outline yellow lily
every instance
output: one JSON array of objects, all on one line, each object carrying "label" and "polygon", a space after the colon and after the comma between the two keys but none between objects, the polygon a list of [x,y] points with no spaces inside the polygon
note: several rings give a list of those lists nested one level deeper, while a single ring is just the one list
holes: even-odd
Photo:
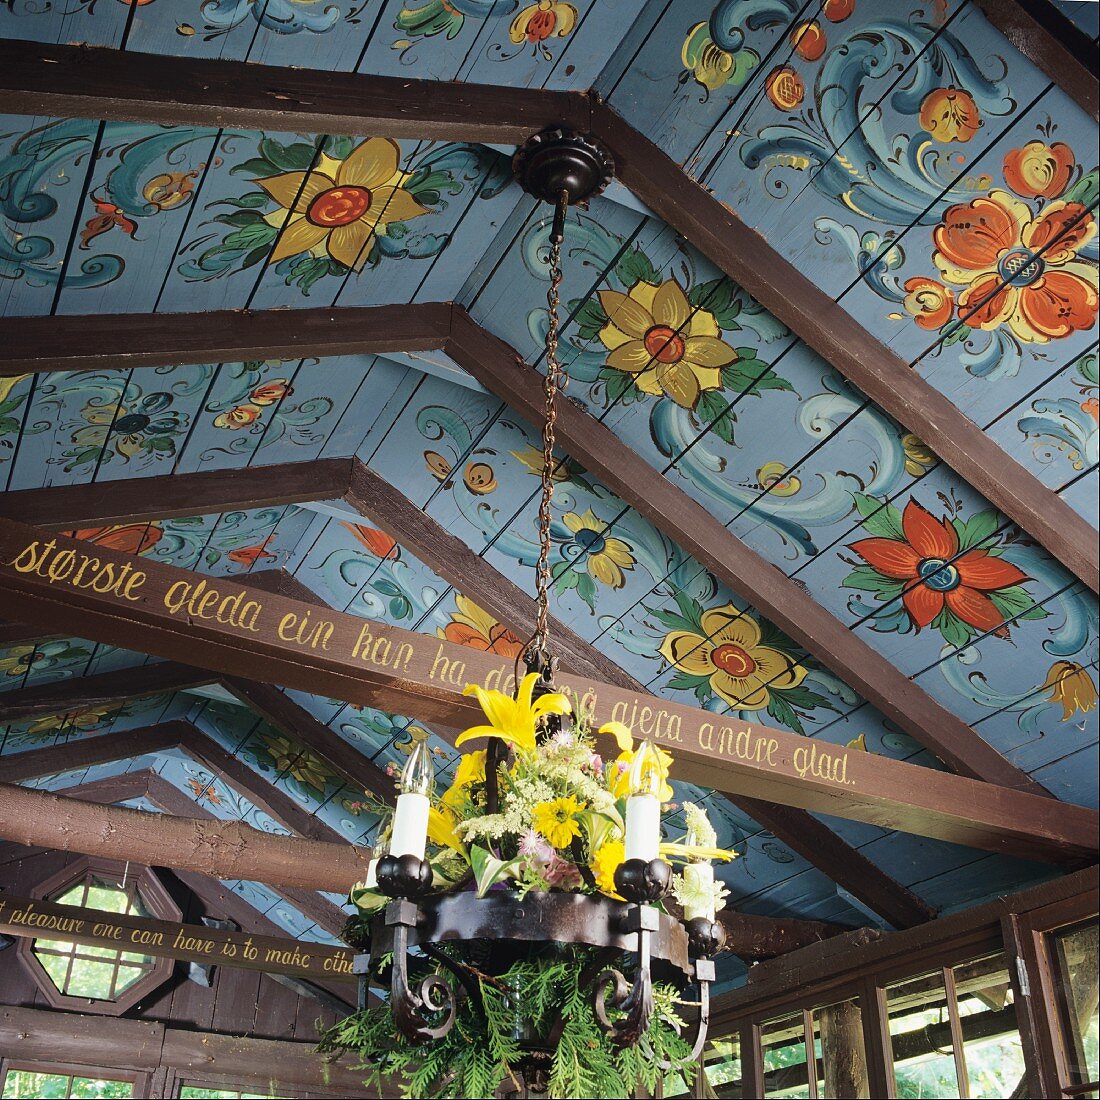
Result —
[{"label": "yellow lily", "polygon": [[738,857],[735,852],[715,847],[707,847],[676,842],[662,842],[659,847],[660,855],[668,859],[680,859],[686,861],[713,860],[730,861]]},{"label": "yellow lily", "polygon": [[436,845],[449,848],[465,858],[469,859],[467,848],[456,832],[454,818],[449,813],[445,813],[433,805],[429,808],[428,837]]},{"label": "yellow lily", "polygon": [[456,748],[470,740],[482,737],[497,737],[526,754],[534,753],[536,744],[536,727],[542,717],[552,714],[566,714],[572,712],[569,700],[562,693],[549,693],[532,702],[532,696],[539,674],[530,672],[523,678],[515,699],[499,691],[484,689],[478,685],[467,685],[462,694],[476,696],[488,720],[488,724],[473,727],[463,732],[455,741]]},{"label": "yellow lily", "polygon": [[[621,722],[611,721],[599,728],[599,734],[614,736],[621,753],[612,766],[612,771],[608,782],[609,788],[616,799],[628,797],[630,793],[630,773],[634,758],[634,740],[629,728]],[[654,745],[660,762],[659,770],[662,781],[660,799],[663,804],[672,801],[674,793],[667,780],[673,759],[670,753]]]}]

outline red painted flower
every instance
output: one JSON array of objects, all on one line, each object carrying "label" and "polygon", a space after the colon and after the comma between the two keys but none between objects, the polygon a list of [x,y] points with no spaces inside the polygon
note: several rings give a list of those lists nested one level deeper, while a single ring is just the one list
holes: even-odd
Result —
[{"label": "red painted flower", "polygon": [[875,571],[888,578],[905,582],[903,603],[917,630],[927,626],[945,609],[979,631],[992,631],[1001,638],[1009,635],[1003,616],[987,593],[1025,582],[1031,579],[1014,565],[981,549],[968,550],[958,556],[960,548],[958,534],[950,522],[936,518],[914,500],[909,500],[902,517],[903,540],[878,537],[858,541],[850,545]]},{"label": "red painted flower", "polygon": [[345,522],[343,524],[370,553],[382,559],[396,560],[400,553],[399,547],[394,539],[380,530],[364,525]]},{"label": "red painted flower", "polygon": [[144,554],[155,546],[164,533],[156,523],[135,523],[137,524],[116,525],[82,529],[66,532],[70,536],[128,554]]}]

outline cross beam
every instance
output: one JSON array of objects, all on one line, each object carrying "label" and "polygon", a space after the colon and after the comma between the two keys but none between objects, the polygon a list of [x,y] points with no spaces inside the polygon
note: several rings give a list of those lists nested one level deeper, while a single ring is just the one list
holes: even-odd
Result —
[{"label": "cross beam", "polygon": [[[447,727],[480,722],[480,708],[460,691],[468,681],[509,690],[513,662],[423,635],[254,590],[226,579],[213,579],[62,536],[46,538],[42,532],[11,520],[0,520],[0,616],[67,630],[76,635],[226,672],[402,713]],[[561,685],[589,701],[598,724],[614,717],[675,751],[678,777],[722,790],[1027,858],[1074,863],[1096,857],[1098,816],[1095,811],[809,739],[574,676],[562,676]]]}]

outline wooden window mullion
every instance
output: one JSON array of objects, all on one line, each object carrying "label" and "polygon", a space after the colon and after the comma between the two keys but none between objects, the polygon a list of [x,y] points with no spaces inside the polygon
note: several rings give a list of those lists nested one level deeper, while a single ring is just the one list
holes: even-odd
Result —
[{"label": "wooden window mullion", "polygon": [[895,1100],[896,1088],[886,994],[874,978],[868,978],[861,984],[860,1001],[870,1095]]},{"label": "wooden window mullion", "polygon": [[953,969],[945,966],[942,971],[942,976],[948,1013],[953,1055],[960,1100],[970,1100],[970,1091],[965,1056],[964,1040],[958,1008],[956,987]]},{"label": "wooden window mullion", "polygon": [[806,1063],[808,1079],[808,1090],[809,1100],[818,1100],[817,1075],[817,1064],[814,1039],[814,1028],[812,1011],[802,1010],[804,1041],[806,1056]]}]

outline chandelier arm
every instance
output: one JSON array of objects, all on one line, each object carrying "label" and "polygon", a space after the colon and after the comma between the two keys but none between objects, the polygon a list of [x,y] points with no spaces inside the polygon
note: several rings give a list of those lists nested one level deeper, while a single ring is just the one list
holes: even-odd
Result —
[{"label": "chandelier arm", "polygon": [[709,1030],[710,1008],[710,981],[699,979],[700,995],[699,1017],[696,1026],[696,1037],[692,1049],[689,1060],[694,1062],[698,1060],[706,1044]]},{"label": "chandelier arm", "polygon": [[[410,987],[407,967],[409,926],[402,921],[393,924],[393,957],[391,987],[391,1003],[395,1021],[399,1030],[412,1043],[440,1039],[447,1035],[453,1026],[456,1013],[456,1002],[453,989],[445,979],[434,973],[426,976],[415,991]],[[428,1024],[425,1012],[442,1013],[443,1019],[436,1025]]]},{"label": "chandelier arm", "polygon": [[434,944],[423,942],[418,945],[423,953],[437,962],[450,972],[461,984],[471,1002],[475,1005],[478,1011],[482,1011],[483,1000],[480,983],[473,975],[468,968],[456,962]]},{"label": "chandelier arm", "polygon": [[[651,934],[658,926],[658,912],[651,905],[632,906],[628,919],[638,936],[638,959],[632,983],[628,984],[622,972],[613,968],[604,971],[597,980],[594,992],[594,1011],[601,1026],[618,1046],[628,1046],[636,1044],[647,1029],[654,1008],[653,985],[651,966]],[[621,1019],[613,1020],[608,1013],[608,999],[612,1007],[626,1015]]]}]

